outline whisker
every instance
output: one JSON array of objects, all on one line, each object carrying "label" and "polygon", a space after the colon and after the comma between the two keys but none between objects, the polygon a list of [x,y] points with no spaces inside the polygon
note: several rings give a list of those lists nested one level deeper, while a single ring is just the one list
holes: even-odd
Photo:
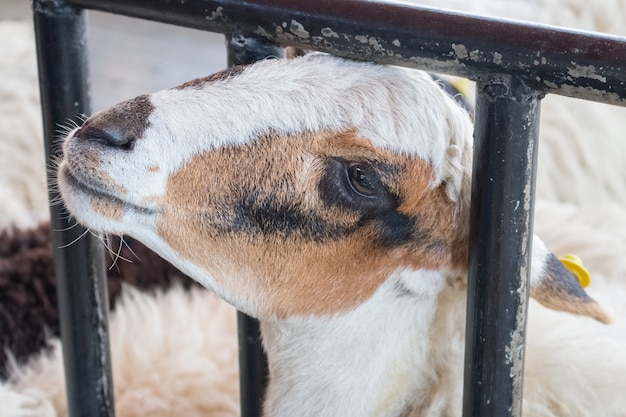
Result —
[{"label": "whisker", "polygon": [[121,243],[125,245],[131,253],[138,261],[143,262],[141,258],[138,255],[132,248],[124,239],[122,235],[121,238]]},{"label": "whisker", "polygon": [[[120,259],[129,263],[133,263],[132,260],[128,259],[120,254],[123,248],[122,243],[123,245],[123,238],[124,237],[120,236],[120,243],[118,248],[117,251],[113,251],[112,247],[110,245],[108,246],[107,247],[111,256],[113,262],[109,269],[110,271],[114,265],[117,269],[119,273],[120,272],[119,268],[117,265],[118,260],[120,260]],[[112,242],[112,238],[111,240],[107,235],[109,242]]]},{"label": "whisker", "polygon": [[89,232],[90,232],[90,229],[88,228],[75,239],[69,243],[61,246],[60,245],[59,249],[63,249],[68,247],[72,245],[82,238]]},{"label": "whisker", "polygon": [[64,232],[72,229],[79,225],[79,223],[78,222],[74,222],[74,224],[65,228],[59,229],[53,229],[54,232]]}]

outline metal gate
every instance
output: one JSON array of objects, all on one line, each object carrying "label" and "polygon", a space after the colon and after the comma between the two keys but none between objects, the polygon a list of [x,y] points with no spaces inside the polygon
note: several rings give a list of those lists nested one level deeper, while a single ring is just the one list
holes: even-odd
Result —
[{"label": "metal gate", "polygon": [[[523,373],[530,244],[532,228],[540,98],[547,92],[624,106],[626,102],[626,39],[487,18],[404,4],[363,0],[33,0],[47,159],[56,158],[60,150],[51,145],[58,125],[78,114],[90,114],[85,8],[226,34],[229,65],[250,63],[270,55],[281,56],[285,45],[292,45],[349,58],[416,68],[470,78],[477,81],[471,223],[471,235],[463,411],[464,417],[520,416]],[[107,330],[107,308],[103,254],[99,240],[89,236],[79,238],[85,229],[71,228],[57,204],[51,210],[69,412],[71,416],[113,416],[113,394]],[[266,374],[266,363],[259,339],[258,322],[239,313],[242,417],[260,417]],[[55,191],[50,191],[50,200],[59,198]],[[518,209],[511,201],[525,202]]]}]

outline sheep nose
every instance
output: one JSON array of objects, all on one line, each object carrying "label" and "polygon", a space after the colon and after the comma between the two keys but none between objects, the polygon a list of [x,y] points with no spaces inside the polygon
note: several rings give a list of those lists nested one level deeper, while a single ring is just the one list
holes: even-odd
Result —
[{"label": "sheep nose", "polygon": [[125,150],[131,150],[136,142],[136,138],[134,136],[126,134],[121,129],[115,129],[99,128],[88,124],[79,129],[74,135],[76,138],[85,140],[90,142],[94,142],[108,147],[117,148]]}]

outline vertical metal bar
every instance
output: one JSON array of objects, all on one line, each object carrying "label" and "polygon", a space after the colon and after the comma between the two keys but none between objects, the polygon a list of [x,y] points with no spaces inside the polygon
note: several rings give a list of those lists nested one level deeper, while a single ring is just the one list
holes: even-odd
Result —
[{"label": "vertical metal bar", "polygon": [[[241,312],[238,312],[239,365],[240,369],[240,391],[241,417],[260,417],[262,413],[263,401],[269,373],[267,361],[261,342],[259,322],[255,319]],[[226,39],[228,55],[228,65],[246,65],[270,57],[280,58],[284,56],[284,49],[264,39],[247,34],[239,32],[230,34]]]},{"label": "vertical metal bar", "polygon": [[[51,225],[53,229],[53,246],[66,382],[69,417],[110,417],[114,416],[112,382],[107,322],[108,303],[105,282],[105,267],[101,242],[72,221],[61,204],[51,204]],[[54,142],[60,126],[66,123],[77,115],[90,113],[89,87],[86,48],[86,25],[84,12],[69,6],[62,0],[33,0],[33,8],[38,58],[40,88],[43,116],[47,163],[49,168],[49,179],[53,181],[52,167],[61,154],[60,144]],[[58,201],[59,195],[54,186],[49,193],[50,201]]]},{"label": "vertical metal bar", "polygon": [[528,298],[534,198],[539,112],[539,95],[513,76],[488,76],[477,86],[477,98],[473,174],[470,255],[468,289],[466,346],[463,412],[463,417],[521,417],[524,361],[524,348]]}]

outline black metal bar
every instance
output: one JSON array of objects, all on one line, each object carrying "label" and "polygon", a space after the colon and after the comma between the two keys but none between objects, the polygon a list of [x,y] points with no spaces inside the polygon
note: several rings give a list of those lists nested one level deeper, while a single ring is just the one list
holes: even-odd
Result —
[{"label": "black metal bar", "polygon": [[[53,186],[49,194],[50,201],[58,202],[51,205],[51,225],[53,229],[53,245],[67,392],[68,412],[71,417],[110,417],[114,416],[112,382],[107,324],[108,303],[105,282],[105,267],[101,242],[80,226],[75,226],[60,202],[58,193]],[[34,0],[33,7],[37,46],[47,163],[51,168],[61,153],[60,144],[53,143],[59,128],[77,115],[90,113],[89,87],[86,49],[85,14],[62,1],[46,0]]]},{"label": "black metal bar", "polygon": [[471,218],[471,232],[468,289],[467,322],[463,412],[463,417],[521,417],[525,333],[529,287],[530,257],[532,241],[534,193],[539,119],[539,95],[517,78],[507,75],[489,77],[478,84],[477,93]]},{"label": "black metal bar", "polygon": [[262,413],[263,402],[269,373],[268,369],[267,360],[263,350],[261,342],[259,321],[241,312],[237,312],[237,316],[239,351],[240,383],[240,393],[241,417],[260,417]]},{"label": "black metal bar", "polygon": [[[238,326],[240,381],[240,391],[241,417],[258,417],[262,416],[263,401],[269,374],[267,359],[262,346],[259,321],[239,311],[237,318]],[[228,65],[246,65],[270,57],[284,57],[283,49],[263,38],[238,31],[226,37],[228,56]]]},{"label": "black metal bar", "polygon": [[515,75],[537,90],[618,105],[626,105],[626,38],[577,31],[451,12],[414,5],[362,0],[250,0],[246,1],[228,0],[67,0],[78,6],[228,34],[238,31],[254,34],[280,45],[294,45],[355,59],[366,59],[373,62],[414,67],[476,79],[489,73],[507,73]]}]

